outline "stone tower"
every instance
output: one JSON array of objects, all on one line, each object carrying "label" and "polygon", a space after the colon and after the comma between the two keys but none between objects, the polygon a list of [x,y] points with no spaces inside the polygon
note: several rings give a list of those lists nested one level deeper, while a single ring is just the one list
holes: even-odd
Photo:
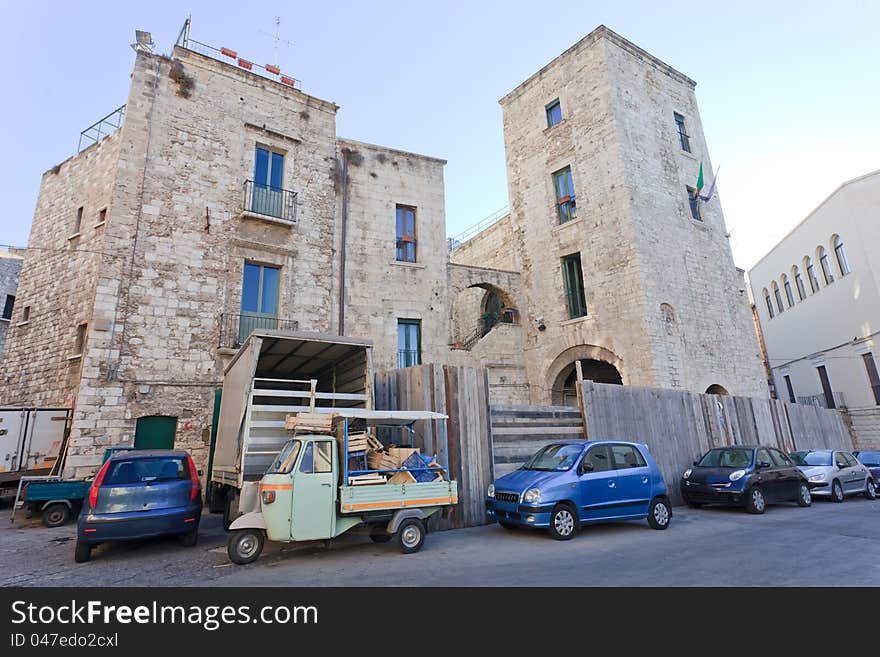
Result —
[{"label": "stone tower", "polygon": [[[602,25],[501,99],[511,215],[494,226],[492,233],[505,232],[505,258],[492,264],[522,271],[523,299],[519,300],[524,328],[525,363],[532,403],[572,403],[575,362],[581,360],[585,377],[595,381],[749,395],[767,394],[742,274],[734,265],[718,195],[705,202],[692,200],[701,162],[705,173],[705,196],[714,176],[695,98],[695,82]],[[453,258],[473,265],[490,260],[476,241]]]}]

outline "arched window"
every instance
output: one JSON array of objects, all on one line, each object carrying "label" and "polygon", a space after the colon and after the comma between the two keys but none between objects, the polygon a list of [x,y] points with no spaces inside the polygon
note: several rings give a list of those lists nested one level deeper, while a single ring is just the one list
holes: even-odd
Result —
[{"label": "arched window", "polygon": [[788,305],[790,307],[794,306],[795,302],[789,278],[783,273],[781,279],[782,280]]},{"label": "arched window", "polygon": [[808,256],[804,258],[804,266],[807,272],[808,277],[812,293],[816,293],[819,289],[819,284],[814,265]]},{"label": "arched window", "polygon": [[805,289],[803,279],[799,268],[796,265],[793,269],[793,273],[798,293],[799,300],[801,301],[805,300],[807,295]]},{"label": "arched window", "polygon": [[823,276],[826,286],[834,282],[834,278],[826,249],[820,245],[817,252],[823,274]]},{"label": "arched window", "polygon": [[835,236],[833,241],[835,254],[841,275],[844,276],[850,273],[851,271],[845,252],[842,240],[839,236]]},{"label": "arched window", "polygon": [[776,301],[776,305],[779,313],[784,312],[784,307],[780,290],[775,280],[772,284],[772,288],[774,296]]},{"label": "arched window", "polygon": [[766,287],[763,290],[763,294],[768,312],[770,318],[772,319],[775,315],[770,295]]}]

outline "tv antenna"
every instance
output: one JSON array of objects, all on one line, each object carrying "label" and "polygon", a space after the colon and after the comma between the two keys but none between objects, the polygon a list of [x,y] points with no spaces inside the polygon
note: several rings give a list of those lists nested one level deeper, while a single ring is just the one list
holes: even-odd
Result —
[{"label": "tv antenna", "polygon": [[275,26],[274,33],[270,33],[263,30],[258,31],[262,34],[270,37],[274,40],[273,53],[273,66],[279,67],[278,54],[279,43],[289,47],[294,45],[293,42],[281,38],[280,33],[280,29],[281,19],[277,15],[274,19]]}]

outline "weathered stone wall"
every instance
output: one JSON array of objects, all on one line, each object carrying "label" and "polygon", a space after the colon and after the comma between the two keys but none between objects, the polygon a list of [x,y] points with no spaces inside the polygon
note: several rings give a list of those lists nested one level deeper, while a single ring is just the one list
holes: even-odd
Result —
[{"label": "weathered stone wall", "polygon": [[[5,308],[6,301],[9,296],[15,297],[17,291],[23,256],[12,252],[7,251],[5,252],[0,252],[0,311]],[[0,318],[0,362],[2,362],[3,354],[10,323],[9,319]]]},{"label": "weathered stone wall", "polygon": [[[373,361],[376,372],[396,368],[398,364],[397,319],[421,320],[422,363],[443,362],[448,349],[450,331],[447,301],[444,180],[443,175],[444,160],[413,154],[340,138],[338,159],[342,160],[342,149],[349,149],[349,213],[346,238],[346,267],[345,288],[346,308],[345,335],[373,340]],[[396,257],[396,205],[416,207],[416,263],[398,262]]]},{"label": "weathered stone wall", "polygon": [[854,445],[855,449],[866,450],[880,450],[880,407],[874,406],[875,407],[855,408],[848,409],[848,414],[851,422]]},{"label": "weathered stone wall", "polygon": [[[519,251],[527,306],[523,315],[527,364],[533,404],[550,404],[553,384],[548,375],[558,357],[569,359],[565,352],[581,345],[595,345],[614,354],[623,365],[621,372],[624,383],[653,386],[655,377],[651,348],[646,339],[645,309],[635,242],[635,226],[630,217],[628,182],[620,155],[610,79],[606,70],[606,52],[600,37],[588,37],[502,99],[509,191],[515,250]],[[588,316],[571,320],[568,313],[561,263],[563,256],[581,253]],[[559,225],[552,173],[570,165],[577,202],[577,219]],[[548,129],[544,107],[558,97],[564,120]],[[545,331],[536,329],[542,319]]]},{"label": "weathered stone wall", "polygon": [[[327,331],[330,325],[334,220],[335,106],[187,51],[175,50],[179,71],[194,82],[189,98],[171,75],[172,62],[165,58],[138,54],[121,139],[123,146],[108,225],[108,249],[125,253],[131,268],[106,267],[98,285],[94,322],[73,425],[69,465],[79,473],[97,463],[101,444],[132,444],[138,416],[159,415],[178,417],[175,445],[189,449],[204,464],[207,449],[203,439],[211,420],[213,390],[223,380],[218,351],[222,313],[239,314],[244,260],[281,266],[278,317],[296,319],[303,330]],[[243,183],[253,177],[255,147],[258,143],[286,153],[283,187],[298,192],[296,225],[269,223],[242,216]]]},{"label": "weathered stone wall", "polygon": [[449,256],[452,263],[515,271],[519,271],[521,267],[519,260],[519,252],[514,248],[513,231],[511,215],[507,214],[496,222],[475,235],[450,252]]},{"label": "weathered stone wall", "polygon": [[[690,219],[685,186],[695,182],[700,158],[711,173],[691,81],[604,28],[599,28],[502,99],[510,197],[512,248],[519,253],[525,296],[525,350],[532,403],[549,403],[560,368],[575,358],[600,358],[616,366],[625,384],[687,388],[699,393],[714,382],[737,394],[765,394],[757,345],[749,320],[747,301],[733,263],[717,198],[707,205],[706,220],[700,224]],[[576,252],[581,254],[588,316],[569,320],[560,258]],[[570,165],[577,202],[578,219],[559,225],[552,174]],[[685,114],[696,156],[681,153],[672,112]],[[544,107],[558,97],[564,120],[548,129]],[[483,255],[472,247],[471,262]],[[536,330],[541,318],[547,330]]]},{"label": "weathered stone wall", "polygon": [[[78,324],[91,322],[98,273],[106,265],[116,266],[125,261],[125,252],[108,249],[105,253],[105,234],[111,221],[99,226],[100,210],[109,208],[120,152],[121,135],[118,131],[43,174],[27,249],[22,267],[5,355],[0,366],[0,405],[71,406],[75,403],[83,359],[74,353]],[[84,208],[78,234],[74,227],[78,207]],[[25,310],[29,307],[29,320],[23,321]]]},{"label": "weathered stone wall", "polygon": [[[615,123],[630,196],[630,217],[634,226],[642,293],[645,299],[646,328],[656,365],[656,386],[681,387],[700,393],[713,384],[719,384],[735,395],[766,396],[756,335],[753,330],[743,276],[734,265],[718,194],[700,206],[701,221],[692,220],[686,186],[694,187],[702,161],[707,193],[714,176],[692,84],[688,79],[645,58],[636,48],[619,39],[604,39],[606,67],[611,80]],[[682,149],[673,113],[684,115],[691,150],[690,154]],[[670,327],[670,306],[674,317]]]}]

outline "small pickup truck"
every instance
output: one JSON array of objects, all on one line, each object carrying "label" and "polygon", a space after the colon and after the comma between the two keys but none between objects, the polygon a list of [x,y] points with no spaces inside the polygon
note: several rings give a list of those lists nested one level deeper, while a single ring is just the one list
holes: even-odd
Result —
[{"label": "small pickup truck", "polygon": [[[337,429],[324,433],[293,434],[260,480],[254,506],[232,522],[227,547],[229,558],[236,564],[249,564],[259,557],[266,540],[284,542],[328,540],[356,528],[368,532],[373,541],[379,543],[395,539],[402,553],[413,553],[422,548],[428,517],[458,503],[457,484],[443,475],[449,472],[448,465],[422,464],[415,477],[404,467],[389,469],[371,469],[365,461],[362,467],[350,468],[351,458],[340,458],[350,453],[348,441],[350,422],[359,421],[368,426],[407,430],[412,448],[415,423],[423,421],[445,421],[446,415],[424,411],[374,411],[363,409],[350,409],[333,413]],[[371,476],[384,483],[358,484]],[[406,475],[395,480],[397,473]],[[403,478],[404,483],[393,483]]]},{"label": "small pickup truck", "polygon": [[[13,504],[13,510],[9,522],[14,522],[16,511],[25,507],[30,514],[41,513],[42,521],[46,527],[58,527],[64,525],[75,515],[79,513],[82,503],[92,484],[92,479],[64,479],[59,476],[46,475],[21,477]],[[134,449],[129,447],[111,447],[106,449],[102,463],[106,462],[115,453]]]}]

